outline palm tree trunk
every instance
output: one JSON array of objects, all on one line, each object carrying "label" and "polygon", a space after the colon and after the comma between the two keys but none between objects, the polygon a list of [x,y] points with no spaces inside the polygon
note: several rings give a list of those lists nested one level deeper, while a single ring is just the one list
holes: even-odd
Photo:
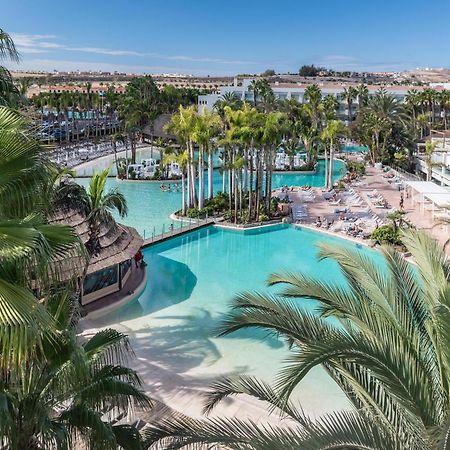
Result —
[{"label": "palm tree trunk", "polygon": [[325,152],[324,156],[325,162],[325,188],[328,188],[328,156],[327,147],[325,144]]},{"label": "palm tree trunk", "polygon": [[186,215],[186,196],[185,175],[184,170],[183,170],[181,175],[182,193],[182,214],[183,216]]},{"label": "palm tree trunk", "polygon": [[190,161],[189,166],[191,174],[190,175],[190,184],[191,194],[189,207],[197,207],[197,201],[196,180],[195,167],[194,162],[195,164],[194,157],[194,151],[193,144],[190,140],[189,145],[189,149]]},{"label": "palm tree trunk", "polygon": [[198,170],[199,174],[198,176],[199,182],[199,201],[198,208],[201,209],[203,208],[204,200],[204,171],[203,160],[204,156],[203,153],[203,149],[200,149],[199,152]]},{"label": "palm tree trunk", "polygon": [[214,194],[213,191],[213,169],[214,171],[213,162],[213,154],[211,150],[208,154],[208,199],[212,199]]},{"label": "palm tree trunk", "polygon": [[330,159],[329,163],[328,184],[327,188],[332,188],[333,184],[333,167],[334,149],[334,145],[333,140],[331,140],[330,145]]},{"label": "palm tree trunk", "polygon": [[249,221],[251,221],[252,215],[252,208],[253,186],[253,151],[249,151],[249,160],[248,165],[249,169],[249,188],[248,193],[249,191],[248,208],[248,213]]},{"label": "palm tree trunk", "polygon": [[119,176],[119,171],[117,155],[116,143],[117,142],[113,140],[113,149],[115,161],[116,169],[116,176]]}]

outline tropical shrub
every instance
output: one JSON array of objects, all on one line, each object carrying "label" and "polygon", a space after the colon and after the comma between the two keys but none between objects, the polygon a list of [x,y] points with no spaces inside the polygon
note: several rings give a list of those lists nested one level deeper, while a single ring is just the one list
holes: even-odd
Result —
[{"label": "tropical shrub", "polygon": [[361,176],[365,174],[365,172],[366,168],[364,163],[352,160],[348,160],[346,164],[347,166],[347,171],[351,173],[355,173],[359,176]]},{"label": "tropical shrub", "polygon": [[370,236],[377,244],[381,245],[385,244],[400,245],[401,243],[400,234],[399,230],[392,225],[383,225],[373,231]]}]

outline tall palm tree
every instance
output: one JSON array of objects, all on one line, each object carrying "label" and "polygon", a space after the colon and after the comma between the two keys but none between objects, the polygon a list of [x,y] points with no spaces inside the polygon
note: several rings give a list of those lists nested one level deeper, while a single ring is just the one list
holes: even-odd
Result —
[{"label": "tall palm tree", "polygon": [[450,90],[446,89],[438,93],[439,104],[441,109],[441,113],[444,125],[444,130],[447,130],[448,120],[448,112],[450,108]]},{"label": "tall palm tree", "polygon": [[[211,392],[207,394],[205,411],[209,412],[220,401],[234,395],[247,394],[268,402],[272,411],[281,411],[282,417],[292,418],[295,424],[281,428],[235,419],[184,420],[178,416],[167,419],[147,430],[148,443],[163,443],[170,448],[181,448],[189,443],[219,444],[232,449],[328,449],[419,450],[446,449],[448,443],[450,411],[450,262],[435,240],[423,232],[410,230],[402,235],[402,241],[415,260],[416,266],[411,265],[400,252],[391,247],[381,248],[381,261],[366,256],[356,249],[325,243],[319,245],[319,258],[335,261],[344,277],[345,285],[302,274],[274,274],[269,277],[269,285],[280,284],[285,287],[278,294],[248,293],[238,295],[233,302],[233,308],[224,322],[220,334],[226,335],[245,328],[259,328],[281,336],[290,344],[291,354],[279,374],[274,389],[253,378],[231,376],[213,383]],[[321,365],[353,405],[356,412],[330,414],[316,421],[299,414],[289,401],[292,391],[314,367]],[[314,301],[313,311],[304,307],[304,302]]]},{"label": "tall palm tree", "polygon": [[177,150],[170,152],[167,150],[164,158],[162,161],[163,164],[170,164],[171,162],[175,162],[179,165],[181,172],[181,178],[182,200],[182,216],[186,215],[186,208],[187,204],[186,199],[186,174],[188,165],[189,157],[187,151],[184,149],[177,149]]},{"label": "tall palm tree", "polygon": [[193,135],[198,118],[196,107],[193,105],[186,108],[181,105],[177,113],[173,114],[169,123],[167,124],[166,129],[174,134],[179,142],[184,148],[188,154],[187,181],[187,201],[188,207],[196,207],[198,204],[196,185],[196,178],[194,162],[195,160]]},{"label": "tall palm tree", "polygon": [[[330,151],[329,156],[330,156],[329,167],[325,172],[326,176],[325,184],[326,188],[331,188],[333,184],[333,167],[335,146],[338,138],[340,136],[347,134],[347,129],[343,123],[339,120],[331,120],[324,129],[321,134],[321,139],[328,143]],[[327,166],[326,154],[325,152],[325,163]]]},{"label": "tall palm tree", "polygon": [[207,110],[203,110],[199,115],[193,130],[192,139],[199,145],[199,164],[198,168],[199,186],[199,209],[203,208],[204,198],[204,158],[206,154],[208,158],[208,197],[210,200],[213,196],[213,163],[214,141],[219,135],[221,131],[221,121],[219,115],[214,112],[208,112]]},{"label": "tall palm tree", "polygon": [[358,95],[358,91],[355,87],[351,86],[347,87],[349,88],[344,88],[344,90],[342,94],[341,93],[341,97],[347,104],[347,109],[348,125],[349,123],[350,125],[353,120],[353,115],[352,111],[353,99],[354,101],[357,97]]},{"label": "tall palm tree", "polygon": [[324,97],[322,101],[322,106],[326,122],[327,121],[333,120],[337,118],[336,115],[337,111],[339,108],[339,102],[336,96],[329,94]]},{"label": "tall palm tree", "polygon": [[322,97],[322,93],[318,85],[314,84],[309,86],[305,90],[304,95],[304,99],[307,103],[309,108],[309,114],[310,114],[313,126],[317,129],[320,129],[321,125],[320,112],[320,104]]},{"label": "tall palm tree", "polygon": [[424,161],[426,166],[427,172],[427,181],[431,181],[432,179],[432,170],[436,165],[433,161],[433,157],[437,144],[436,142],[428,141],[425,144],[425,156]]},{"label": "tall palm tree", "polygon": [[408,91],[405,100],[406,105],[408,105],[411,110],[412,118],[412,124],[413,128],[416,128],[416,121],[418,113],[418,109],[420,102],[419,94],[417,90],[413,89]]},{"label": "tall palm tree", "polygon": [[362,83],[356,88],[357,92],[358,110],[358,112],[367,105],[367,104],[369,97],[369,91],[367,87],[364,83]]},{"label": "tall palm tree", "polygon": [[[115,161],[116,171],[117,177],[119,174],[119,168],[117,154],[117,143],[125,144],[125,136],[120,133],[114,133],[111,138],[113,149]],[[126,166],[128,165],[127,163]],[[127,173],[128,175],[128,170]]]}]

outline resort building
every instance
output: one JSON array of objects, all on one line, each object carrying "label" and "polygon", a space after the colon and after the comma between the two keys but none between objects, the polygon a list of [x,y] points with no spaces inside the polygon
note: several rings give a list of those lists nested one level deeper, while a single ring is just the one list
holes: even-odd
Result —
[{"label": "resort building", "polygon": [[[199,111],[204,109],[211,110],[214,108],[214,104],[225,94],[232,93],[239,97],[242,101],[253,102],[253,93],[251,89],[251,83],[254,79],[244,79],[240,84],[236,78],[233,85],[221,87],[216,93],[201,95],[198,98],[198,107]],[[277,81],[269,83],[277,100],[294,99],[300,102],[304,102],[304,96],[306,88],[312,84],[304,83],[286,83]],[[348,86],[358,87],[359,83],[336,83],[324,81],[326,82],[316,82],[322,92],[323,96],[330,95],[334,96],[339,100],[340,104],[338,115],[342,120],[347,121],[348,117],[348,109],[347,102],[341,98],[341,95]],[[369,96],[375,94],[381,87],[400,101],[404,101],[408,91],[413,89],[420,91],[425,88],[419,86],[367,85]],[[352,112],[356,113],[358,106],[358,98],[353,101]]]},{"label": "resort building", "polygon": [[422,174],[425,179],[428,175],[430,171],[431,175],[431,181],[434,181],[443,186],[450,186],[450,131],[440,131],[432,130],[429,138],[436,146],[431,157],[431,168],[427,162],[425,151],[425,144],[420,142],[417,146],[416,161],[416,171]]},{"label": "resort building", "polygon": [[[101,250],[90,258],[86,273],[81,269],[82,265],[77,261],[66,261],[68,273],[72,270],[74,266],[78,267],[78,281],[84,279],[80,289],[80,301],[82,306],[91,304],[120,291],[126,292],[133,289],[145,278],[145,268],[135,262],[135,257],[141,248],[143,240],[135,229],[113,221],[107,225],[102,225],[99,238]],[[69,224],[74,227],[84,245],[89,240],[89,228],[86,217],[74,209],[53,215],[51,224]]]}]

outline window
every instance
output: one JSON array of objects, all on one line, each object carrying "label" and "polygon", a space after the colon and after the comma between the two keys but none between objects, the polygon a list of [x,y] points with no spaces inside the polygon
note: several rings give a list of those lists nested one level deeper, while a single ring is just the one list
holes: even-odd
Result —
[{"label": "window", "polygon": [[117,265],[115,265],[99,271],[98,271],[88,275],[84,281],[83,290],[83,294],[86,295],[107,287],[117,283],[118,281],[118,274]]},{"label": "window", "polygon": [[131,259],[127,259],[129,260],[123,261],[124,262],[120,263],[120,267],[121,279],[123,279],[126,274],[127,274],[131,267]]}]

